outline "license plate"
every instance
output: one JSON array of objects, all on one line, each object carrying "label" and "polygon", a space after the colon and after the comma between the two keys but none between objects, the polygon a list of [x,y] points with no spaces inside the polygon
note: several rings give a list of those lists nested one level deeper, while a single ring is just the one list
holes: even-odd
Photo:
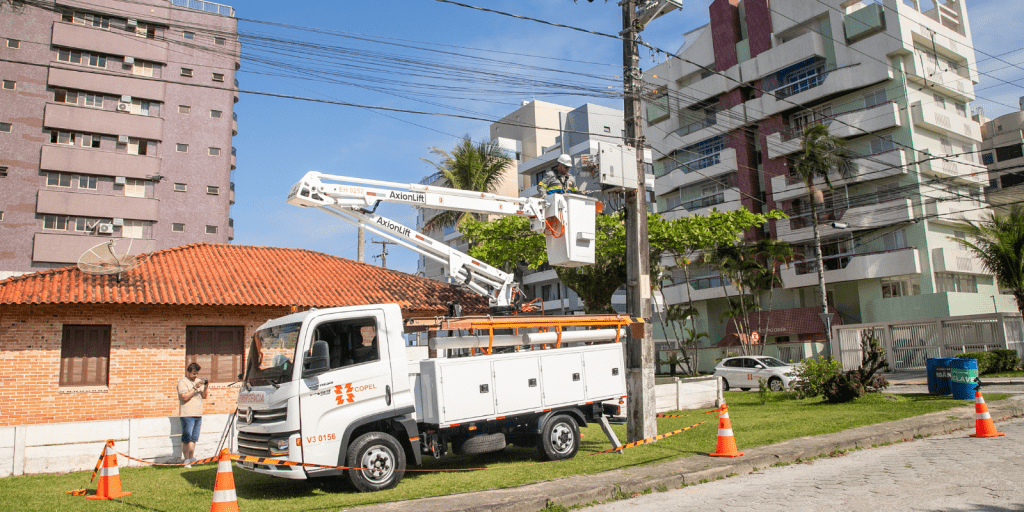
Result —
[{"label": "license plate", "polygon": [[251,462],[245,461],[241,462],[243,468],[248,469],[250,470],[254,468],[254,464]]}]

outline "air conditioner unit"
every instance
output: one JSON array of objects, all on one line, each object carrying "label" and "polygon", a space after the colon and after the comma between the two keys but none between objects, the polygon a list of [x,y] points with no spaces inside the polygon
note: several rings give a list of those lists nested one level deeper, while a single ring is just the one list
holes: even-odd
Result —
[{"label": "air conditioner unit", "polygon": [[115,178],[115,183],[118,184],[122,184],[120,185],[126,184],[126,177],[122,176],[118,176],[116,177]]},{"label": "air conditioner unit", "polygon": [[126,135],[119,135],[118,138],[118,143],[122,144],[126,144],[129,143],[129,137]]},{"label": "air conditioner unit", "polygon": [[109,234],[113,233],[113,225],[105,223],[103,224],[99,224],[97,228],[98,233],[105,234]]},{"label": "air conditioner unit", "polygon": [[124,63],[127,64],[132,65],[136,62],[135,61],[134,57],[133,57],[128,56],[124,57]]},{"label": "air conditioner unit", "polygon": [[124,219],[122,218],[114,218],[112,224],[115,226],[123,226],[124,224]]},{"label": "air conditioner unit", "polygon": [[129,18],[128,20],[127,18],[127,26],[130,27],[136,27],[138,24],[137,20]]},{"label": "air conditioner unit", "polygon": [[132,96],[128,95],[122,95],[120,101],[124,103],[131,103],[132,101]]},{"label": "air conditioner unit", "polygon": [[130,111],[130,104],[126,103],[119,103],[117,107],[117,111],[122,112],[126,112]]}]

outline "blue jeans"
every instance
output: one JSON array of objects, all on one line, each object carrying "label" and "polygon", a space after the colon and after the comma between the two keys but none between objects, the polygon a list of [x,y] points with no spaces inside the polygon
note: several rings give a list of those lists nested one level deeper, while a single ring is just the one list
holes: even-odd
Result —
[{"label": "blue jeans", "polygon": [[181,440],[182,444],[198,442],[202,417],[180,417],[180,420],[182,429]]}]

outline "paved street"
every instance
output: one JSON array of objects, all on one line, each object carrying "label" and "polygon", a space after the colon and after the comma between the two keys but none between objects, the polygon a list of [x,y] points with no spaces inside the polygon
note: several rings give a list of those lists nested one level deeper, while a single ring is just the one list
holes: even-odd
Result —
[{"label": "paved street", "polygon": [[649,510],[670,511],[698,510],[805,511],[833,510],[854,511],[901,510],[928,511],[1024,511],[1024,419],[997,423],[997,429],[1008,435],[999,438],[975,439],[962,432],[849,453],[844,456],[775,468],[705,484],[608,503],[587,510],[610,512]]}]

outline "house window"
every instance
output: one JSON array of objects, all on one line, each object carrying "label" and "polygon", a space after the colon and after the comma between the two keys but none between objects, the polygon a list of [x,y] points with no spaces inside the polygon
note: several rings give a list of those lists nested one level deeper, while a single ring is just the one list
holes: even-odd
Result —
[{"label": "house window", "polygon": [[179,105],[178,108],[178,112],[181,114],[186,114],[186,115],[190,114],[190,106],[184,105]]},{"label": "house window", "polygon": [[186,192],[188,186],[184,183],[174,183],[174,191],[177,192]]},{"label": "house window", "polygon": [[907,247],[905,231],[903,230],[897,230],[883,235],[882,239],[884,250],[889,251]]},{"label": "house window", "polygon": [[982,155],[982,163],[985,165],[993,165],[995,162],[993,153],[989,152]]},{"label": "house window", "polygon": [[187,153],[188,151],[188,144],[177,143],[176,146],[176,151],[179,152]]},{"label": "house window", "polygon": [[229,383],[237,380],[237,375],[243,372],[244,326],[186,326],[186,365],[194,362],[200,364],[202,377],[207,378],[214,383]]},{"label": "house window", "polygon": [[43,230],[67,230],[67,216],[51,215],[44,215]]},{"label": "house window", "polygon": [[956,102],[955,105],[958,114],[963,117],[969,117],[967,114],[967,108],[965,103]]},{"label": "house window", "polygon": [[0,211],[0,221],[1,223],[4,219],[4,211]]},{"label": "house window", "polygon": [[918,276],[911,275],[909,276],[899,276],[883,278],[881,280],[882,294],[883,298],[889,298],[916,295],[920,295],[920,281]]},{"label": "house window", "polygon": [[76,13],[76,17],[80,17],[84,19],[85,24],[90,25],[97,28],[105,29],[109,29],[109,23],[110,19],[106,17],[89,13],[85,13],[84,15],[80,13]]},{"label": "house window", "polygon": [[137,23],[135,30],[135,36],[142,37],[150,39],[155,39],[156,33],[156,27],[143,23]]},{"label": "house window", "polygon": [[224,45],[225,43],[225,38],[223,37],[215,37],[215,44],[218,45]]},{"label": "house window", "polygon": [[55,172],[48,172],[46,185],[59,187],[70,188],[73,176],[72,174]]},{"label": "house window", "polygon": [[942,272],[935,272],[936,286],[936,293],[948,292],[969,293],[978,293],[977,288],[977,280],[974,275]]},{"label": "house window", "polygon": [[84,102],[85,106],[89,107],[98,108],[103,108],[103,102],[104,96],[100,94],[84,93]]},{"label": "house window", "polygon": [[0,132],[9,133],[12,131],[12,124],[10,123],[6,123],[0,122]]},{"label": "house window", "polygon": [[143,62],[135,59],[133,66],[133,74],[141,76],[152,77],[154,69],[154,64],[150,62]]},{"label": "house window", "polygon": [[195,33],[188,31],[184,31],[183,34],[183,38],[187,40],[194,40]]},{"label": "house window", "polygon": [[149,146],[149,142],[145,140],[141,139],[134,138],[130,138],[127,147],[127,153],[133,155],[146,155],[150,153]]},{"label": "house window", "polygon": [[62,89],[54,89],[54,102],[73,104],[77,104],[79,94],[74,91],[69,91]]},{"label": "house window", "polygon": [[224,80],[224,74],[222,73],[213,73],[212,76],[212,80],[216,82],[223,82]]},{"label": "house window", "polygon": [[93,134],[82,134],[82,141],[81,143],[82,147],[99,148],[101,147],[101,136]]},{"label": "house window", "polygon": [[962,152],[961,156],[965,159],[970,162],[975,162],[975,150],[973,144],[964,144],[961,146]]},{"label": "house window", "polygon": [[8,176],[8,167],[4,166],[5,167],[0,167],[0,178],[7,178]]},{"label": "house window", "polygon": [[217,234],[218,230],[218,227],[214,225],[206,225],[205,230],[206,234]]},{"label": "house window", "polygon": [[150,103],[151,102],[137,99],[133,99],[130,108],[130,113],[137,115],[150,116]]},{"label": "house window", "polygon": [[64,325],[62,335],[59,386],[107,386],[107,381],[110,349],[111,329],[110,325]]},{"label": "house window", "polygon": [[940,142],[941,148],[944,154],[948,156],[953,154],[952,146],[949,140],[944,138],[940,138]]},{"label": "house window", "polygon": [[946,110],[946,104],[945,100],[942,96],[937,94],[933,94],[934,104],[935,108]]},{"label": "house window", "polygon": [[125,197],[145,197],[145,180],[128,178],[124,186]]},{"label": "house window", "polygon": [[182,223],[172,223],[172,232],[184,232],[184,224]]},{"label": "house window", "polygon": [[10,48],[15,49],[19,49],[20,47],[20,40],[12,39],[7,39],[7,47]]},{"label": "house window", "polygon": [[222,116],[222,111],[218,110],[211,110],[210,113],[210,117],[213,118],[221,118]]},{"label": "house window", "polygon": [[90,66],[95,67],[106,68],[106,55],[89,54],[87,59],[86,64]]},{"label": "house window", "polygon": [[887,135],[879,136],[871,140],[871,148],[872,154],[876,154],[891,151],[896,148],[893,139],[892,134]]},{"label": "house window", "polygon": [[864,95],[865,108],[870,108],[887,102],[887,96],[886,89],[882,87],[868,93]]},{"label": "house window", "polygon": [[193,75],[193,69],[187,68],[181,68],[181,73],[180,71],[181,76],[190,77],[194,76]]},{"label": "house window", "polygon": [[15,90],[16,88],[16,81],[10,80],[3,80],[2,83],[2,88],[4,89],[11,90]]},{"label": "house window", "polygon": [[80,64],[82,55],[80,51],[74,50],[63,49],[59,49],[57,57],[59,61],[62,61],[76,64]]},{"label": "house window", "polygon": [[208,186],[207,189],[207,193],[210,195],[219,195],[219,187],[215,186]]},{"label": "house window", "polygon": [[140,220],[124,220],[124,224],[122,226],[122,237],[138,239],[143,238],[143,233],[144,221]]},{"label": "house window", "polygon": [[1024,157],[1024,145],[1020,144],[1014,144],[1012,145],[996,148],[995,152],[997,161],[1001,162],[1018,158]]},{"label": "house window", "polygon": [[209,156],[219,156],[221,151],[220,148],[212,147],[208,148],[208,150]]},{"label": "house window", "polygon": [[93,190],[97,189],[98,180],[97,176],[89,175],[79,175],[78,180],[78,187],[81,189],[89,189]]},{"label": "house window", "polygon": [[75,132],[70,132],[53,130],[51,133],[51,137],[50,142],[52,143],[68,145],[75,145]]}]

